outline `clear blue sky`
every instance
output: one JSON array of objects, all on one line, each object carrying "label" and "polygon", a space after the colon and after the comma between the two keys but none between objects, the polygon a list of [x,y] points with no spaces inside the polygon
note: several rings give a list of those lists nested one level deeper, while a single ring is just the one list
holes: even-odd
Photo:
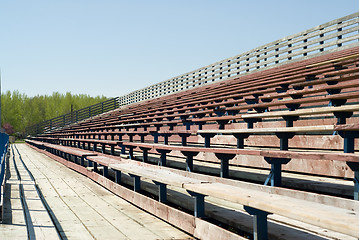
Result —
[{"label": "clear blue sky", "polygon": [[55,91],[62,93],[71,92],[75,94],[104,95],[108,97],[120,96],[136,90],[226,58],[239,54],[278,39],[353,13],[359,11],[359,0],[274,0],[270,1],[226,0],[161,0],[141,1],[105,0],[1,0],[0,5],[0,66],[2,74],[2,92],[17,90],[30,96],[41,94],[50,94]]}]

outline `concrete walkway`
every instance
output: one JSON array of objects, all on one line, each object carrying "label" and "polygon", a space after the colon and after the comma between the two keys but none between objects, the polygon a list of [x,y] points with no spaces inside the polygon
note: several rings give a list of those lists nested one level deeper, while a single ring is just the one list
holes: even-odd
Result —
[{"label": "concrete walkway", "polygon": [[12,145],[10,161],[10,177],[7,182],[8,197],[5,201],[4,212],[4,223],[0,225],[0,239],[147,239],[188,239],[192,237],[185,233],[136,207],[93,182],[87,178],[65,167],[51,159],[23,144]]}]

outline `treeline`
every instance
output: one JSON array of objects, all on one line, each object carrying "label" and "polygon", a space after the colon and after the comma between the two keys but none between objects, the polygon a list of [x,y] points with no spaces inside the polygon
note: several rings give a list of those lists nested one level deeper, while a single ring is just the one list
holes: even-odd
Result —
[{"label": "treeline", "polygon": [[12,92],[8,91],[1,95],[1,108],[2,114],[1,118],[2,126],[8,134],[23,134],[26,127],[43,121],[49,119],[71,112],[71,104],[73,107],[73,111],[107,100],[108,98],[101,96],[94,97],[84,94],[74,95],[69,92],[63,94],[55,92],[51,95],[38,95],[34,97],[29,97],[26,95],[16,90]]}]

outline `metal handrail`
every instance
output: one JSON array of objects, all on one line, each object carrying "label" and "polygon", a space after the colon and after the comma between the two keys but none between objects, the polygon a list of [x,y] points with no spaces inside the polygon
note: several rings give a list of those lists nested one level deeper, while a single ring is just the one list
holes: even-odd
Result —
[{"label": "metal handrail", "polygon": [[118,97],[113,98],[103,102],[92,105],[88,107],[65,114],[33,125],[26,128],[26,135],[36,135],[57,130],[69,125],[103,113],[111,111],[115,109],[119,108],[119,104]]},{"label": "metal handrail", "polygon": [[[4,197],[3,199],[3,195],[4,191],[6,176],[5,178],[6,168],[6,161],[9,144],[9,137],[8,135],[4,133],[0,133],[0,157],[1,155],[0,164],[0,207],[2,207]],[[2,216],[1,214],[0,216],[0,220],[2,220]],[[3,212],[4,211],[0,211],[1,213],[2,214]]]}]

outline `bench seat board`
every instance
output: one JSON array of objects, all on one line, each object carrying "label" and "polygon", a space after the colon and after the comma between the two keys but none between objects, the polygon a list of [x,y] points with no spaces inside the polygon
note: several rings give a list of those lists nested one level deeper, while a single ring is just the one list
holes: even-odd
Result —
[{"label": "bench seat board", "polygon": [[329,132],[334,131],[335,127],[334,125],[320,125],[318,126],[307,126],[293,127],[273,128],[263,128],[243,129],[236,129],[216,130],[198,130],[198,134],[205,133],[211,133],[232,134],[239,134],[244,133],[242,134],[249,133],[253,134],[258,133],[268,133],[289,132],[303,133],[310,132]]},{"label": "bench seat board", "polygon": [[173,186],[179,187],[183,188],[183,184],[198,184],[203,182],[203,181],[196,179],[179,175],[170,171],[162,169],[161,170],[157,169],[152,169],[130,163],[121,163],[119,164],[110,164],[110,168],[115,170],[122,171],[149,179]]},{"label": "bench seat board", "polygon": [[344,112],[346,112],[359,111],[359,105],[343,105],[345,106],[333,107],[334,106],[329,107],[313,108],[304,109],[300,109],[293,111],[286,110],[284,111],[277,111],[261,113],[257,113],[255,112],[241,115],[242,119],[253,118],[269,118],[287,116],[298,116],[313,115],[324,114],[343,111]]},{"label": "bench seat board", "polygon": [[268,194],[258,191],[230,186],[218,183],[202,183],[200,184],[184,184],[183,188],[195,192],[210,196],[228,200],[247,206],[262,210],[314,225],[340,232],[355,237],[359,237],[359,225],[357,224],[359,220],[359,213],[339,208],[289,197],[272,194]]}]

